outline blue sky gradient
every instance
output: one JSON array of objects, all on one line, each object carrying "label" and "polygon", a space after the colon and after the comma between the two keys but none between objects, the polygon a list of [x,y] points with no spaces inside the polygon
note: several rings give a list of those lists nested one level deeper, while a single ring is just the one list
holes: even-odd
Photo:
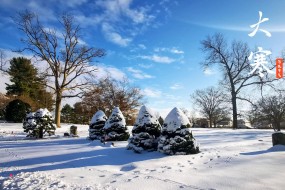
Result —
[{"label": "blue sky gradient", "polygon": [[[221,77],[219,70],[212,68],[205,70],[198,64],[203,61],[204,55],[201,49],[201,40],[218,32],[224,34],[229,41],[236,40],[247,42],[252,49],[259,46],[272,51],[272,59],[280,57],[285,48],[285,17],[284,13],[285,1],[277,0],[241,0],[237,1],[221,0],[182,0],[178,1],[164,0],[160,1],[144,0],[98,0],[94,1],[82,0],[55,0],[43,1],[29,0],[25,1],[15,0],[0,0],[0,34],[1,38],[0,48],[8,52],[12,49],[21,47],[20,39],[22,35],[17,29],[11,18],[19,11],[27,9],[37,13],[46,26],[61,31],[56,18],[63,12],[71,12],[82,27],[82,35],[81,42],[93,46],[107,49],[107,56],[98,60],[99,76],[104,72],[109,71],[114,77],[119,79],[125,76],[135,85],[141,88],[146,97],[149,106],[165,115],[169,111],[175,106],[179,107],[192,108],[189,95],[197,89],[201,89],[217,84]],[[253,37],[247,36],[252,30],[249,25],[257,23],[259,18],[258,11],[263,11],[263,18],[268,17],[269,21],[262,23],[259,27],[272,33],[270,38],[260,31]]]}]

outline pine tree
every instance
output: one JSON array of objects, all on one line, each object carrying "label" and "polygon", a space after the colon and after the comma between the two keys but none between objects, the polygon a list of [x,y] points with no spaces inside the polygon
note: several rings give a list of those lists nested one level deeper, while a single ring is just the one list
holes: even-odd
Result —
[{"label": "pine tree", "polygon": [[119,108],[120,107],[115,107],[112,112],[111,115],[105,124],[103,130],[104,130],[105,138],[106,141],[123,141],[128,140],[129,136],[130,136],[128,130],[127,132],[126,122],[124,117],[122,113]]},{"label": "pine tree", "polygon": [[140,110],[134,125],[132,132],[133,137],[129,138],[129,143],[127,149],[131,149],[138,153],[142,152],[144,150],[152,151],[157,150],[158,137],[160,136],[161,127],[159,122],[153,111],[145,106],[142,106]]},{"label": "pine tree", "polygon": [[192,133],[189,128],[190,128],[190,123],[188,119],[184,114],[179,108],[174,108],[167,116],[164,121],[164,125],[163,125],[161,134],[160,139],[158,143],[158,151],[166,154],[173,155],[177,155],[194,154],[199,152],[199,148],[194,137],[193,137]]},{"label": "pine tree", "polygon": [[108,118],[107,117],[103,111],[99,110],[94,114],[94,115],[91,120],[89,127],[89,139],[92,140],[101,140],[101,137],[102,139],[104,133],[103,128]]},{"label": "pine tree", "polygon": [[74,119],[75,114],[74,110],[69,104],[65,104],[62,109],[61,112],[61,121],[64,123],[72,123]]},{"label": "pine tree", "polygon": [[23,124],[24,132],[28,133],[27,137],[43,138],[44,135],[53,135],[56,128],[55,127],[53,124],[53,119],[51,113],[46,109],[40,109],[35,112],[36,113],[31,112],[26,115],[26,118]]},{"label": "pine tree", "polygon": [[22,57],[17,57],[19,58],[13,58],[10,62],[10,68],[8,69],[8,73],[11,77],[11,80],[12,84],[6,84],[7,95],[27,96],[31,98],[37,105],[37,108],[41,107],[45,107],[51,109],[52,107],[53,102],[52,98],[52,94],[48,92],[45,90],[44,81],[41,77],[38,76],[38,70],[32,65],[30,60]]},{"label": "pine tree", "polygon": [[6,106],[5,113],[5,118],[7,121],[18,122],[22,122],[25,117],[26,113],[30,111],[31,111],[31,106],[29,104],[18,99],[16,99],[12,101]]}]

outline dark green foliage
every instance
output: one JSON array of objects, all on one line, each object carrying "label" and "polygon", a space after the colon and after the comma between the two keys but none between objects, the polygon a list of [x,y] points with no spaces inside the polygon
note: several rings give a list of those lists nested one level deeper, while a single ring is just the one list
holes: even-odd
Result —
[{"label": "dark green foliage", "polygon": [[163,139],[170,139],[170,142],[166,144],[170,145],[169,146],[169,152],[171,155],[180,154],[194,154],[199,153],[199,148],[195,143],[196,140],[195,139],[190,131],[190,130],[185,129],[181,134],[181,131],[177,131],[172,133],[170,132],[163,131],[162,134],[160,141],[163,142],[164,142],[168,141]]},{"label": "dark green foliage", "polygon": [[7,95],[27,96],[31,98],[37,106],[36,105],[37,108],[41,107],[45,107],[51,109],[53,104],[52,96],[53,95],[45,90],[44,82],[45,84],[44,79],[38,76],[38,72],[37,70],[32,64],[30,60],[22,57],[17,57],[19,58],[13,58],[10,62],[10,67],[7,73],[11,76],[11,80],[12,84],[6,84]]},{"label": "dark green foliage", "polygon": [[165,119],[160,138],[159,137],[158,147],[158,151],[166,154],[173,155],[179,155],[192,154],[199,153],[199,147],[196,142],[195,138],[194,138],[190,129],[190,124],[188,119],[186,115],[178,108],[174,108],[167,116]]},{"label": "dark green foliage", "polygon": [[74,116],[75,116],[74,108],[72,108],[69,104],[65,104],[62,109],[61,112],[61,121],[64,123],[71,123],[75,120]]},{"label": "dark green foliage", "polygon": [[158,120],[161,126],[163,125],[164,121],[162,117],[160,116]]},{"label": "dark green foliage", "polygon": [[96,112],[92,118],[89,127],[89,139],[92,140],[101,140],[104,134],[104,132],[103,128],[108,118],[107,117],[103,111],[100,110]]},{"label": "dark green foliage", "polygon": [[90,120],[92,115],[88,113],[90,112],[86,106],[81,102],[78,102],[74,104],[74,115],[72,123],[79,124],[89,124]]},{"label": "dark green foliage", "polygon": [[129,139],[129,143],[127,149],[131,149],[138,153],[142,152],[144,150],[150,151],[154,151],[157,150],[158,140],[159,135],[160,137],[161,127],[159,123],[159,122],[151,109],[147,108],[146,106],[142,106],[140,110],[133,129],[132,132],[133,137]]},{"label": "dark green foliage", "polygon": [[105,124],[104,128],[103,128],[105,136],[104,134],[104,136],[106,141],[123,141],[128,140],[129,136],[130,136],[128,131],[127,130],[125,119],[122,113],[118,107],[115,107],[111,115]]},{"label": "dark green foliage", "polygon": [[128,140],[130,135],[129,134],[127,131],[127,127],[123,127],[119,125],[112,125],[112,127],[104,130],[104,133],[108,135],[105,136],[105,141],[124,141]]},{"label": "dark green foliage", "polygon": [[28,104],[18,99],[12,101],[6,106],[5,113],[5,118],[7,121],[14,122],[22,122],[25,117],[27,112],[31,111],[31,106]]},{"label": "dark green foliage", "polygon": [[102,136],[103,138],[104,132],[103,128],[105,124],[105,121],[99,121],[95,123],[94,123],[89,126],[89,139],[92,140],[100,140],[101,138]]},{"label": "dark green foliage", "polygon": [[56,128],[55,127],[53,124],[53,119],[51,115],[48,111],[47,109],[39,109],[38,111],[34,113],[30,112],[31,113],[27,114],[26,118],[23,124],[24,132],[28,133],[27,137],[42,138],[43,138],[43,136],[48,134],[49,136],[54,134]]}]

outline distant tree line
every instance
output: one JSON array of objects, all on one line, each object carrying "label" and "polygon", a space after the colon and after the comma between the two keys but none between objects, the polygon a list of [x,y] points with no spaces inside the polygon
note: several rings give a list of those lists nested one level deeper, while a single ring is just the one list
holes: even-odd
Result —
[{"label": "distant tree line", "polygon": [[[126,118],[127,124],[133,124],[134,122],[138,107],[142,105],[144,102],[143,96],[139,88],[130,85],[130,83],[126,80],[120,81],[112,79],[109,75],[106,77],[93,83],[90,88],[86,90],[80,102],[75,103],[73,106],[66,104],[61,111],[61,122],[68,123],[89,124],[91,118],[96,111],[102,110],[109,115],[114,107],[119,106]],[[21,57],[13,58],[10,62],[10,66],[7,72],[10,75],[11,83],[6,85],[7,94],[0,96],[1,103],[0,104],[0,115],[1,119],[5,119],[8,121],[20,122],[24,119],[26,112],[35,111],[41,108],[46,108],[51,111],[54,109],[54,104],[53,93],[46,91],[46,83],[45,79],[39,75],[38,70],[32,65],[31,60]]]},{"label": "distant tree line", "polygon": [[99,110],[105,111],[106,115],[110,115],[114,107],[119,106],[126,119],[127,125],[133,124],[137,113],[137,108],[143,104],[144,102],[143,96],[139,88],[130,85],[130,83],[126,80],[120,81],[112,79],[109,75],[107,77],[100,80],[93,84],[91,88],[85,92],[82,101],[75,103],[73,107],[71,105],[67,104],[62,108],[61,113],[61,118],[62,122],[73,123],[82,123],[89,124],[90,120],[94,113],[95,113]]}]

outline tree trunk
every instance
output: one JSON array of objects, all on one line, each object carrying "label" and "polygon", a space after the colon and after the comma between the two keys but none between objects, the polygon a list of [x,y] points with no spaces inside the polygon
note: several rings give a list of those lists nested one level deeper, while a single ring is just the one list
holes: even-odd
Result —
[{"label": "tree trunk", "polygon": [[238,128],[237,117],[237,108],[236,99],[236,95],[233,91],[232,96],[232,104],[233,108],[232,106],[233,113],[232,111],[233,117],[233,129],[237,129]]},{"label": "tree trunk", "polygon": [[55,121],[57,128],[58,128],[62,127],[60,125],[60,117],[61,113],[60,115],[61,108],[61,104],[62,98],[61,93],[56,93],[56,98],[55,113]]},{"label": "tree trunk", "polygon": [[281,131],[281,127],[280,122],[276,121],[275,124],[275,128],[277,131]]},{"label": "tree trunk", "polygon": [[39,138],[42,139],[43,137],[43,127],[40,127],[39,132]]},{"label": "tree trunk", "polygon": [[214,128],[218,127],[217,126],[217,122],[215,118],[213,122]]},{"label": "tree trunk", "polygon": [[212,118],[213,117],[209,116],[209,128],[213,127],[212,126]]}]

